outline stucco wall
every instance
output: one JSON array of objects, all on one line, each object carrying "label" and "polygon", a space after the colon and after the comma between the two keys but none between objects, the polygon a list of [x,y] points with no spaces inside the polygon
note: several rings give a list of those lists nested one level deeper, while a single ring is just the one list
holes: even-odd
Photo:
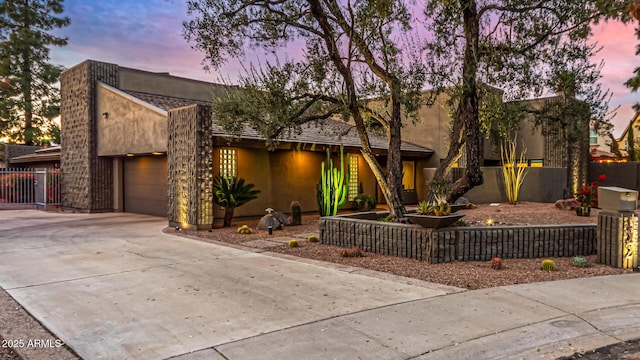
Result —
[{"label": "stucco wall", "polygon": [[[519,201],[546,202],[550,203],[563,198],[565,188],[566,174],[566,169],[562,168],[550,168],[528,168],[528,172],[525,178],[519,194]],[[479,204],[497,202],[507,202],[506,195],[505,196],[501,167],[483,167],[484,184],[475,187],[463,196],[468,199],[473,203]]]},{"label": "stucco wall", "polygon": [[130,96],[116,89],[100,83],[97,87],[97,151],[99,156],[105,156],[124,155],[128,153],[139,154],[148,154],[154,152],[166,152],[168,135],[167,130],[167,113],[163,110],[144,105]]},{"label": "stucco wall", "polygon": [[449,138],[450,119],[446,103],[450,97],[445,94],[440,94],[432,106],[423,106],[419,111],[419,119],[415,124],[405,119],[401,134],[402,140],[431,148],[434,152],[433,156],[430,158],[427,167],[436,167],[440,162],[447,155],[450,136]]},{"label": "stucco wall", "polygon": [[[242,206],[235,209],[234,217],[259,216],[265,213],[265,209],[270,207],[277,211],[289,213],[291,201],[299,201],[303,212],[312,212],[318,210],[316,193],[316,187],[320,180],[321,163],[326,160],[326,153],[319,151],[314,152],[310,151],[281,150],[269,151],[263,148],[248,148],[228,147],[236,150],[238,165],[237,176],[244,179],[248,183],[253,183],[256,189],[261,191],[257,198]],[[359,156],[358,165],[359,182],[362,182],[364,192],[371,195],[375,195],[376,185],[373,175],[361,155],[357,154],[350,154]],[[213,173],[218,175],[220,166],[220,149],[225,147],[220,147],[213,150]],[[224,213],[222,208],[216,205],[214,209],[214,215],[217,219],[222,218]],[[339,166],[339,159],[336,153],[332,155],[334,166]],[[344,207],[350,207],[352,203],[348,200]]]}]

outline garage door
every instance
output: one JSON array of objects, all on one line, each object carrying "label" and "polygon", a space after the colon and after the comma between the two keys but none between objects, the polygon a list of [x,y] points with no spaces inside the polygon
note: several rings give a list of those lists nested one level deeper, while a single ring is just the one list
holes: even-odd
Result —
[{"label": "garage door", "polygon": [[166,156],[150,156],[148,157],[128,157],[124,159],[124,176],[123,183],[124,211],[129,212],[167,217],[167,175],[168,169]]}]

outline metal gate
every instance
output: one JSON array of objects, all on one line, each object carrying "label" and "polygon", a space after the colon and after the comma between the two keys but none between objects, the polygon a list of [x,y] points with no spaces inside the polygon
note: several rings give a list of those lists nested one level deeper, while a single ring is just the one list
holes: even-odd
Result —
[{"label": "metal gate", "polygon": [[47,206],[57,206],[61,204],[60,173],[59,169],[12,169],[0,169],[0,204],[11,204],[34,205],[43,206],[46,211]]}]

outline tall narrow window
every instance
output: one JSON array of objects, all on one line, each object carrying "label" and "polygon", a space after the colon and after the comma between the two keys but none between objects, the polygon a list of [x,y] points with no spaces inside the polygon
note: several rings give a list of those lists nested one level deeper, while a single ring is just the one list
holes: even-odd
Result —
[{"label": "tall narrow window", "polygon": [[220,149],[220,175],[223,177],[237,177],[237,154],[235,149]]},{"label": "tall narrow window", "polygon": [[358,156],[350,155],[349,160],[349,175],[348,198],[349,201],[353,201],[357,197],[359,192],[358,171]]},{"label": "tall narrow window", "polygon": [[597,145],[598,143],[598,132],[594,130],[590,130],[590,145]]}]

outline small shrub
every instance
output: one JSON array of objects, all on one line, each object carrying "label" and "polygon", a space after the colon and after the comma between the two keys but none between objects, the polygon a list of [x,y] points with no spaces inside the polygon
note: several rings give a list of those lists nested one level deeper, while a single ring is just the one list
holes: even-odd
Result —
[{"label": "small shrub", "polygon": [[582,256],[576,256],[572,258],[571,262],[572,266],[579,267],[587,267],[589,266],[587,258]]},{"label": "small shrub", "polygon": [[243,225],[237,229],[237,232],[240,234],[252,234],[252,229],[250,228],[246,225]]},{"label": "small shrub", "polygon": [[499,270],[503,268],[503,261],[502,259],[498,257],[495,257],[490,260],[491,268],[495,270]]},{"label": "small shrub", "polygon": [[364,255],[361,249],[357,246],[356,246],[351,249],[342,249],[340,252],[341,256],[344,257],[363,257]]},{"label": "small shrub", "polygon": [[423,215],[433,215],[434,205],[431,203],[425,200],[418,203],[418,206],[416,210],[417,213]]},{"label": "small shrub", "polygon": [[319,241],[317,237],[318,236],[312,235],[308,237],[308,242],[310,242],[314,243]]},{"label": "small shrub", "polygon": [[377,221],[382,222],[391,222],[393,218],[392,215],[389,215],[385,217],[378,218]]},{"label": "small shrub", "polygon": [[288,247],[290,248],[294,248],[299,246],[299,244],[297,240],[293,239],[291,239],[288,243]]},{"label": "small shrub", "polygon": [[467,222],[462,219],[458,219],[460,220],[456,220],[451,226],[452,227],[467,227],[470,225]]},{"label": "small shrub", "polygon": [[553,271],[555,268],[555,263],[554,261],[549,259],[546,259],[542,261],[541,269],[545,271]]}]

